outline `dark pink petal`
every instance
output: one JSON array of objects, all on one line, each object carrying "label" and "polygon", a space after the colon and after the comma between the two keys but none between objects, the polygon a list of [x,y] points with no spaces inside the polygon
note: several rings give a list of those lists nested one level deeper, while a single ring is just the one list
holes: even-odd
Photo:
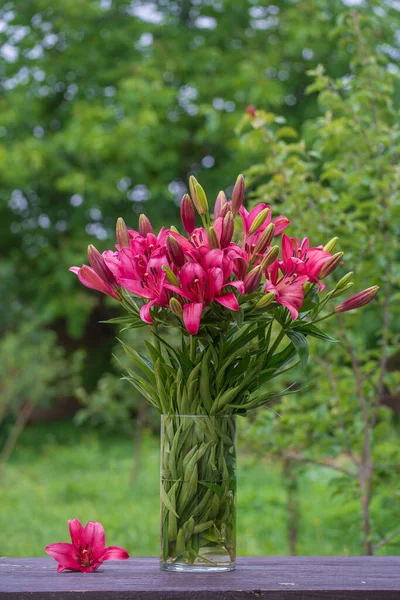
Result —
[{"label": "dark pink petal", "polygon": [[236,281],[230,281],[223,285],[223,288],[225,288],[229,286],[233,286],[234,287],[242,294],[244,293],[244,285],[243,281],[239,280],[234,280]]},{"label": "dark pink petal", "polygon": [[82,533],[81,539],[81,543],[83,548],[87,547],[92,550],[93,555],[94,559],[100,557],[104,551],[105,547],[105,534],[103,526],[98,522],[88,522]]},{"label": "dark pink petal", "polygon": [[135,295],[147,299],[152,299],[154,295],[152,292],[139,281],[131,280],[132,279],[120,278],[120,285]]},{"label": "dark pink petal", "polygon": [[292,320],[296,320],[298,317],[298,312],[296,308],[287,301],[283,299],[279,299],[275,298],[278,302],[279,303],[287,308],[288,308],[289,311],[292,317]]},{"label": "dark pink petal", "polygon": [[57,568],[57,572],[60,573],[64,571],[65,570],[67,570],[66,567],[65,567],[60,564],[59,564]]},{"label": "dark pink petal", "polygon": [[81,539],[82,533],[84,529],[82,525],[79,520],[76,518],[68,521],[68,525],[72,543],[74,547],[78,550],[81,545]]},{"label": "dark pink petal", "polygon": [[129,556],[128,552],[124,549],[120,547],[114,546],[110,546],[105,549],[104,553],[101,558],[102,561],[111,560],[124,560],[129,558]]},{"label": "dark pink petal", "polygon": [[83,285],[87,287],[101,292],[119,301],[119,296],[106,282],[102,280],[94,270],[90,266],[84,265],[78,270],[77,274],[80,281]]},{"label": "dark pink petal", "polygon": [[183,318],[185,326],[188,332],[192,335],[196,335],[199,330],[202,312],[203,307],[203,303],[190,303],[184,305],[183,310]]},{"label": "dark pink petal", "polygon": [[274,220],[273,222],[275,226],[274,236],[277,236],[289,226],[290,222],[288,218],[284,216],[280,216],[275,219]]},{"label": "dark pink petal", "polygon": [[166,282],[165,287],[167,289],[174,292],[188,300],[190,300],[190,297],[180,288],[171,284],[167,283]]},{"label": "dark pink petal", "polygon": [[151,301],[141,307],[140,312],[140,316],[143,321],[147,323],[152,323],[153,321],[150,312],[151,307],[154,305],[154,301]]},{"label": "dark pink petal", "polygon": [[73,545],[68,543],[55,543],[47,546],[45,550],[47,554],[53,558],[61,565],[66,569],[75,570],[80,570],[80,566],[76,558],[75,549]]},{"label": "dark pink petal", "polygon": [[238,311],[240,308],[238,301],[234,293],[233,292],[229,292],[213,299],[217,302],[227,308],[234,311]]}]

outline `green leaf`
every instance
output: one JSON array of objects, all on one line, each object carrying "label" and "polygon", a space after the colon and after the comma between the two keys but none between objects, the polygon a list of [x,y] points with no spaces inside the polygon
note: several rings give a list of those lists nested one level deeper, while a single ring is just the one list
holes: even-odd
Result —
[{"label": "green leaf", "polygon": [[292,342],[297,353],[300,359],[303,370],[307,365],[309,352],[307,340],[305,336],[301,333],[299,331],[295,331],[291,329],[285,331],[286,334]]}]

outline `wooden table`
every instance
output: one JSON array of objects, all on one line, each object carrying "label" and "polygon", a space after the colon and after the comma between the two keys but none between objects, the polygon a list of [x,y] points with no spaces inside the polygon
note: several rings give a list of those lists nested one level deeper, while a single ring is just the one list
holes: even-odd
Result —
[{"label": "wooden table", "polygon": [[179,573],[163,572],[159,570],[158,558],[133,558],[128,561],[107,561],[99,571],[93,574],[85,574],[66,572],[60,574],[56,572],[57,563],[49,558],[0,558],[0,600],[156,600],[354,600],[400,600],[400,557],[288,557],[238,558],[237,571],[225,573]]}]

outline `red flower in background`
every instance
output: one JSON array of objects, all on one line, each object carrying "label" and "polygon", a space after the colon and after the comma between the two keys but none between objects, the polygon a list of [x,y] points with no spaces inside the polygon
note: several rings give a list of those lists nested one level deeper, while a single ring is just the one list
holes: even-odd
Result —
[{"label": "red flower in background", "polygon": [[113,546],[105,547],[105,534],[103,526],[97,522],[88,522],[84,528],[77,518],[68,521],[69,530],[72,543],[55,543],[46,547],[46,552],[59,563],[57,571],[60,572],[67,570],[89,573],[96,571],[103,562],[107,560],[122,560],[130,558],[128,552],[121,547]]}]

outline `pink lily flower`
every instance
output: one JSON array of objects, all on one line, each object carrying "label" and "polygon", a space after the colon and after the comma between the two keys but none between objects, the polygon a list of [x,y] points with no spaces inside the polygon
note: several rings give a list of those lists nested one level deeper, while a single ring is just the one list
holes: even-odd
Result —
[{"label": "pink lily flower", "polygon": [[269,273],[270,279],[266,281],[265,289],[265,293],[272,292],[275,294],[274,300],[287,308],[289,311],[293,320],[298,318],[298,312],[303,304],[304,296],[304,290],[303,286],[308,280],[307,275],[297,275],[297,273],[289,275],[284,275],[279,278],[278,267],[278,261],[275,261],[272,266]]},{"label": "pink lily flower", "polygon": [[125,549],[115,546],[105,547],[105,534],[103,526],[97,522],[88,522],[84,528],[77,518],[68,521],[69,530],[72,543],[55,543],[47,546],[45,551],[59,563],[57,570],[59,573],[65,570],[78,571],[86,573],[90,573],[96,571],[105,560],[124,560],[129,558],[129,555]]},{"label": "pink lily flower", "polygon": [[296,272],[299,275],[307,275],[310,282],[318,284],[318,289],[322,290],[325,286],[319,281],[318,276],[323,266],[332,256],[330,252],[324,251],[322,246],[310,248],[308,238],[304,238],[301,243],[296,237],[291,238],[285,234],[282,237],[282,260],[283,272],[288,275]]},{"label": "pink lily flower", "polygon": [[165,284],[166,274],[162,267],[169,266],[165,251],[158,256],[151,258],[148,263],[145,271],[141,279],[137,280],[121,277],[120,282],[121,286],[135,295],[145,299],[151,300],[140,308],[140,316],[143,321],[151,324],[153,320],[150,313],[150,309],[155,305],[163,307],[167,307],[169,301],[165,289]]},{"label": "pink lily flower", "polygon": [[235,311],[239,310],[239,305],[236,297],[233,292],[222,293],[223,289],[230,285],[238,288],[243,289],[243,283],[236,281],[224,283],[224,275],[222,269],[217,267],[213,267],[206,270],[199,264],[195,262],[187,262],[181,269],[178,276],[180,281],[181,287],[176,286],[166,283],[165,287],[183,297],[188,302],[183,305],[183,321],[188,332],[193,335],[197,334],[199,330],[202,312],[204,307],[206,307],[214,300],[229,309]]}]

